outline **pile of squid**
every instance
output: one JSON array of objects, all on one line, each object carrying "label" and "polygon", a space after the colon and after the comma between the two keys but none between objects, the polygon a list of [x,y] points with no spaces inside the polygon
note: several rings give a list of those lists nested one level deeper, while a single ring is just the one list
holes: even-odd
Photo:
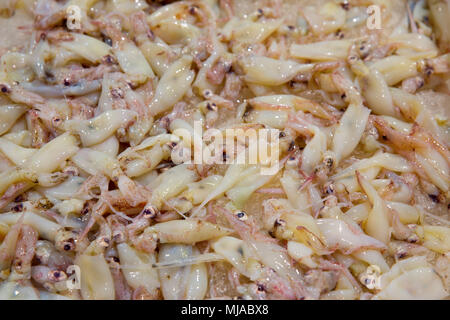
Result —
[{"label": "pile of squid", "polygon": [[[0,199],[0,299],[444,299],[449,297],[450,282],[449,161],[450,35],[450,2],[446,0],[258,0],[254,1],[210,0],[174,1],[118,0],[8,0],[0,2]],[[259,159],[257,164],[217,163],[192,164],[181,161],[177,154],[194,148],[193,141],[179,135],[180,129],[193,133],[195,121],[205,129],[279,130],[279,168],[269,175],[261,172],[268,164]],[[238,151],[223,146],[218,158],[233,158]],[[209,148],[214,143],[205,136],[201,144]],[[242,142],[240,153],[250,147]]]}]

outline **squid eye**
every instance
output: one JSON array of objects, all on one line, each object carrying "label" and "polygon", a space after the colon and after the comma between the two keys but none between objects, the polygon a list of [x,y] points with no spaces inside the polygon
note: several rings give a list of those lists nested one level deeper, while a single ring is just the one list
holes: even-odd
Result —
[{"label": "squid eye", "polygon": [[236,217],[240,220],[242,221],[246,221],[248,218],[247,214],[246,213],[242,211],[239,211],[235,213]]},{"label": "squid eye", "polygon": [[154,206],[152,205],[150,205],[145,208],[144,207],[143,213],[144,217],[152,219],[155,218],[158,213],[158,209]]}]

